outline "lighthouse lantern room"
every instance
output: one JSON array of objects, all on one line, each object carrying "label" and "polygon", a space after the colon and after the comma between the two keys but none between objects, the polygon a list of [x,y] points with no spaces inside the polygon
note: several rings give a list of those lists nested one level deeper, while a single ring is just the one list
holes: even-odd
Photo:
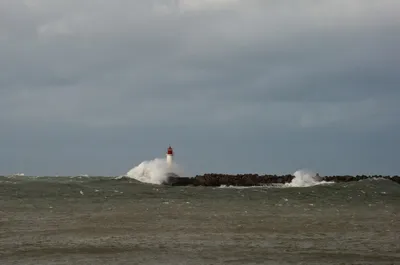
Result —
[{"label": "lighthouse lantern room", "polygon": [[173,157],[174,153],[173,155],[173,150],[171,146],[170,145],[167,151],[166,158],[167,163],[169,167],[172,165]]}]

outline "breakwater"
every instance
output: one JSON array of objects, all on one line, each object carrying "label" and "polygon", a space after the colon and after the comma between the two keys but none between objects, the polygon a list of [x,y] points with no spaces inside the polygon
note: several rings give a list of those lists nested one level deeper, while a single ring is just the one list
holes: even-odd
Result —
[{"label": "breakwater", "polygon": [[[163,184],[167,185],[178,186],[220,186],[224,185],[229,186],[264,186],[269,185],[291,183],[295,176],[293,175],[284,175],[280,176],[276,175],[242,174],[235,175],[211,173],[213,174],[196,175],[195,177],[189,178],[180,177],[175,175],[168,176],[167,180]],[[339,183],[340,182],[346,182],[359,181],[369,179],[387,179],[400,184],[400,176],[391,176],[373,175],[369,176],[365,175],[349,176],[351,175],[333,176],[325,176],[321,177],[317,174],[314,179],[316,181],[323,181]]]}]

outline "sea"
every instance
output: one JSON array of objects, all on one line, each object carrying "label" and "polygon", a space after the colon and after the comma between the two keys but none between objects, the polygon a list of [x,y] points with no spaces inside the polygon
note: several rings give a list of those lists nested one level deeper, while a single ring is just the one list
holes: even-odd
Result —
[{"label": "sea", "polygon": [[[144,170],[136,170],[136,175],[140,171],[141,177],[126,178],[81,176],[75,177],[36,177],[18,176],[0,177],[0,265],[75,264],[224,264],[370,264],[379,265],[400,264],[400,185],[389,180],[370,179],[352,183],[318,183],[303,185],[288,185],[261,187],[175,187],[156,184],[154,180],[145,181]],[[308,177],[297,174],[304,179]]]}]

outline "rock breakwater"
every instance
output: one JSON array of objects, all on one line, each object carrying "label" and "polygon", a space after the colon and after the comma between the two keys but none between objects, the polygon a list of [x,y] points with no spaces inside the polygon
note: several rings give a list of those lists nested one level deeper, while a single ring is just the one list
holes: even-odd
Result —
[{"label": "rock breakwater", "polygon": [[[283,176],[274,175],[240,174],[236,175],[211,173],[212,174],[197,175],[192,178],[187,178],[176,176],[170,176],[164,183],[165,185],[180,186],[186,186],[190,185],[195,186],[264,186],[279,184],[291,183],[295,176],[293,175],[281,175]],[[346,182],[359,181],[369,179],[385,179],[393,181],[400,184],[400,176],[391,176],[373,175],[369,176],[365,175],[349,176],[351,175],[335,176],[327,176],[321,177],[317,175],[315,180],[320,182],[322,181],[339,183],[340,182]]]}]

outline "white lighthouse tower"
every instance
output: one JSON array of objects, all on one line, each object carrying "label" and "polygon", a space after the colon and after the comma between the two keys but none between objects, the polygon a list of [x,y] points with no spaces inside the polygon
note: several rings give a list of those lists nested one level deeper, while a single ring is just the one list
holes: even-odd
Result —
[{"label": "white lighthouse tower", "polygon": [[170,145],[167,151],[166,158],[167,163],[169,168],[172,166],[173,158],[173,150],[171,146]]}]

